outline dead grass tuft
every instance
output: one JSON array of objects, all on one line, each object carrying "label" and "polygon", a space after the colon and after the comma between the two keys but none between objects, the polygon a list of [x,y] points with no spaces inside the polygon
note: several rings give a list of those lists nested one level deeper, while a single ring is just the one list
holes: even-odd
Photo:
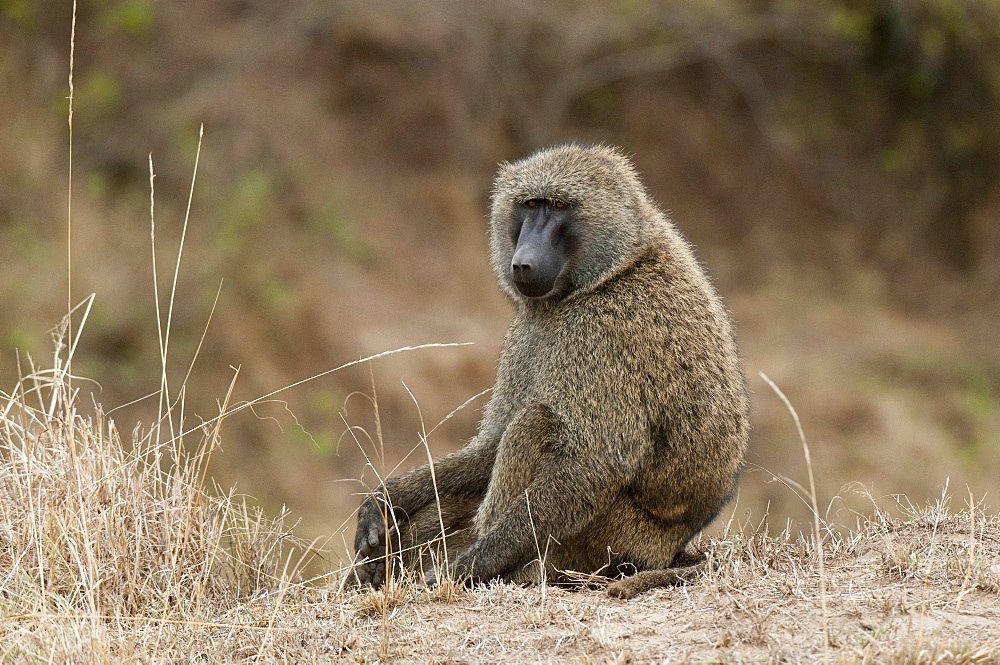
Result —
[{"label": "dead grass tuft", "polygon": [[905,645],[886,653],[876,649],[870,650],[866,649],[864,653],[838,661],[845,664],[867,665],[871,663],[891,663],[895,665],[973,665],[981,663],[997,663],[999,643],[977,647],[973,647],[960,643],[947,642],[928,645]]},{"label": "dead grass tuft", "polygon": [[391,617],[394,610],[414,598],[416,591],[413,583],[406,579],[400,580],[392,579],[380,589],[366,589],[356,598],[356,607],[358,614],[362,617],[382,618]]},{"label": "dead grass tuft", "polygon": [[[230,612],[284,593],[291,579],[287,562],[293,539],[284,514],[272,519],[232,491],[219,495],[205,490],[207,458],[219,445],[219,427],[204,427],[191,453],[183,437],[165,437],[166,423],[136,429],[128,441],[98,404],[85,410],[57,353],[55,368],[48,370],[31,369],[9,393],[0,392],[0,595],[0,642],[3,655],[53,658],[52,654],[90,654],[93,660],[114,660],[150,649],[160,638],[185,626],[237,631],[245,619]],[[256,618],[247,625],[253,632],[267,626]]]}]

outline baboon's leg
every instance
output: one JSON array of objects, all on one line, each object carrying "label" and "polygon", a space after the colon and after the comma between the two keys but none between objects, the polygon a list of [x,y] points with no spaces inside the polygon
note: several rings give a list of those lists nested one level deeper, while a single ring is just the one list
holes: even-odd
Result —
[{"label": "baboon's leg", "polygon": [[[676,552],[690,539],[691,529],[685,525],[677,524],[663,525],[628,497],[619,496],[594,520],[576,535],[559,544],[551,543],[549,560],[555,565],[581,572],[591,572],[603,565],[631,564],[640,570],[666,568],[670,566]],[[611,576],[618,574],[617,569]]]},{"label": "baboon's leg", "polygon": [[[681,550],[696,530],[690,525],[682,523],[664,524],[626,497],[621,497],[592,523],[579,534],[561,543],[549,542],[547,551],[544,543],[540,543],[541,558],[545,560],[547,581],[570,581],[564,570],[587,574],[594,573],[609,577],[636,572],[609,585],[608,594],[628,599],[653,588],[694,581],[705,568],[705,558]],[[516,580],[540,582],[541,572],[536,560],[534,564],[523,567]]]},{"label": "baboon's leg", "polygon": [[[409,517],[391,537],[394,552],[389,555],[397,564],[401,560],[405,569],[419,571],[429,580],[433,575],[435,566],[443,567],[446,560],[452,561],[474,541],[473,520],[481,500],[462,497],[441,496],[440,512],[437,501],[432,502]],[[446,536],[442,539],[442,525]],[[391,556],[397,552],[399,557]]]},{"label": "baboon's leg", "polygon": [[687,523],[662,524],[644,511],[636,510],[631,516],[635,519],[630,528],[630,538],[623,547],[622,558],[638,568],[637,572],[609,584],[607,590],[609,595],[625,599],[632,598],[653,588],[694,582],[707,568],[707,557],[687,552],[682,549],[698,529]]}]

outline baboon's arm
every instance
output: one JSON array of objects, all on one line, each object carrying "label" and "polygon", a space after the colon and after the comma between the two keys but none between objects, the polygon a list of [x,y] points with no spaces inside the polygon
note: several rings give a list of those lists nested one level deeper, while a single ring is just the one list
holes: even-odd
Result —
[{"label": "baboon's arm", "polygon": [[356,561],[367,562],[356,567],[356,572],[361,582],[379,586],[385,579],[386,532],[435,499],[435,484],[439,495],[464,496],[482,496],[486,492],[496,452],[496,443],[477,437],[464,448],[433,461],[433,476],[429,464],[422,465],[403,475],[389,480],[375,489],[362,503],[359,509],[355,543]]},{"label": "baboon's arm", "polygon": [[475,440],[464,448],[433,460],[433,473],[430,464],[424,464],[399,477],[389,479],[372,494],[382,494],[381,500],[391,506],[398,519],[405,519],[435,499],[435,484],[437,494],[457,496],[480,496],[485,494],[492,470],[495,454],[495,446],[484,445]]}]

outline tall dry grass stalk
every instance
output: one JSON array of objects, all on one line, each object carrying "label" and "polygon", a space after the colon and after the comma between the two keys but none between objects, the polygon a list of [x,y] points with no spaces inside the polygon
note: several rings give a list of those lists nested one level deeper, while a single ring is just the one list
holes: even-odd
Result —
[{"label": "tall dry grass stalk", "polygon": [[823,621],[823,627],[826,645],[830,646],[831,640],[829,614],[827,607],[827,578],[825,568],[825,552],[823,534],[821,530],[821,518],[819,512],[817,494],[810,450],[797,412],[791,402],[775,383],[763,372],[759,372],[760,376],[779,397],[792,417],[802,446],[809,480],[809,505],[813,518],[812,522],[813,538],[816,550],[816,561],[818,569],[820,586],[819,591]]},{"label": "tall dry grass stalk", "polygon": [[67,114],[68,128],[68,166],[67,189],[67,244],[66,248],[67,270],[67,312],[71,312],[66,323],[70,338],[72,334],[72,318],[73,302],[72,279],[73,272],[72,239],[73,166],[73,126],[74,92],[75,42],[77,11],[77,2],[74,0],[72,6],[72,15],[70,41],[68,83],[68,110]]}]

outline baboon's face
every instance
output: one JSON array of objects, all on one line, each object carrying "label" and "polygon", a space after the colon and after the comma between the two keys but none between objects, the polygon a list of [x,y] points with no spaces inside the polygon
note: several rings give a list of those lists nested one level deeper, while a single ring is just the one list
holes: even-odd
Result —
[{"label": "baboon's face", "polygon": [[560,292],[566,280],[574,247],[574,206],[560,199],[548,198],[530,198],[515,204],[515,209],[511,219],[510,236],[514,249],[508,270],[511,282],[519,293],[526,298],[539,299],[553,296]]},{"label": "baboon's face", "polygon": [[609,147],[568,144],[544,149],[516,162],[501,164],[493,183],[490,218],[490,258],[501,287],[514,303],[545,307],[593,290],[627,262],[633,260],[648,244],[646,217],[655,213],[645,194],[642,184],[626,156]]}]

